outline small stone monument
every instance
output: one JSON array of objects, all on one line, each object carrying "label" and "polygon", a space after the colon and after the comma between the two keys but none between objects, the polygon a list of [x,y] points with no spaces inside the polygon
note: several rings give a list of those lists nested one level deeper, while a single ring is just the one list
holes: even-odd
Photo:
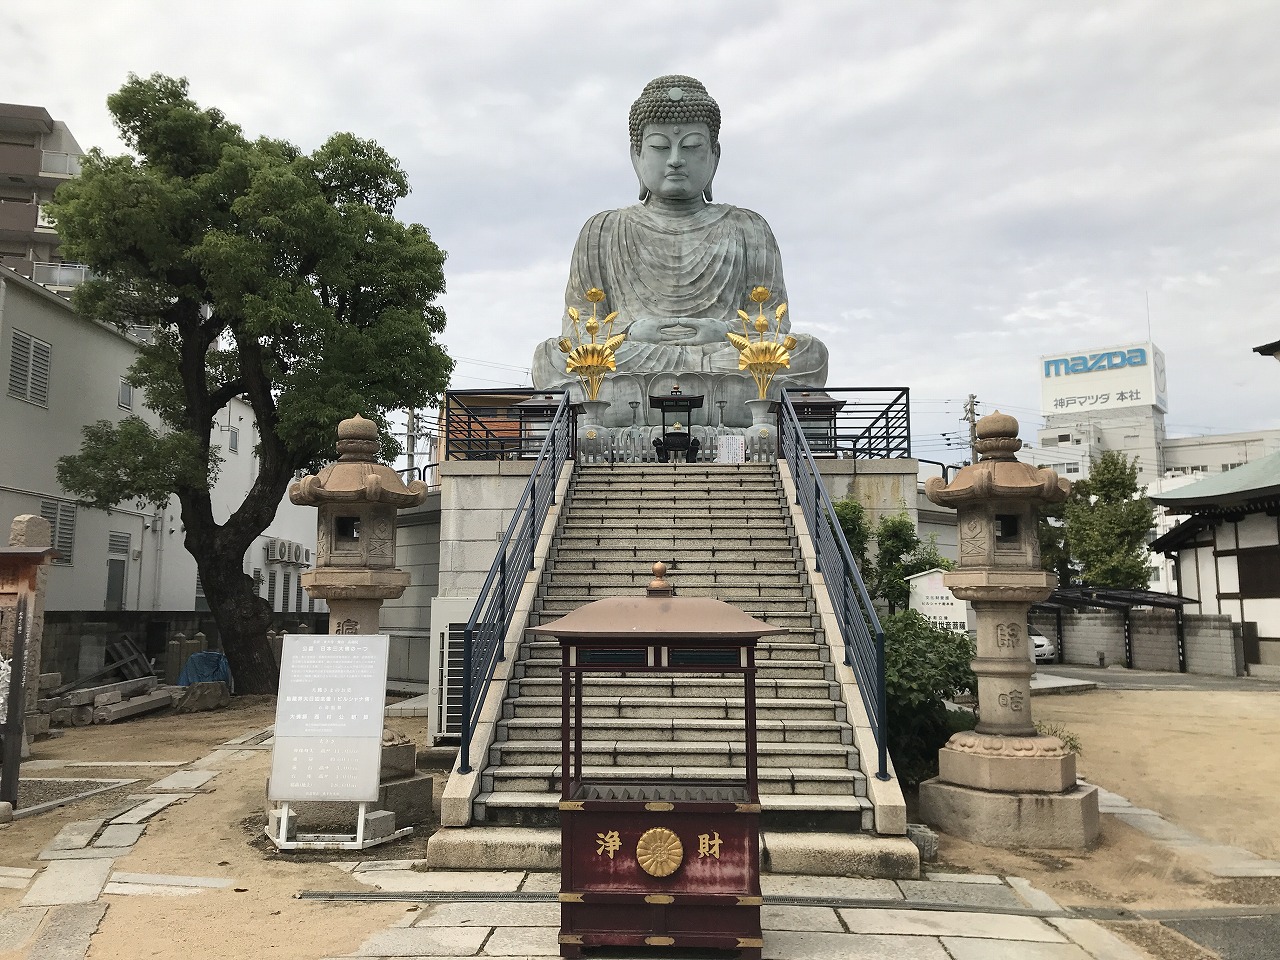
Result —
[{"label": "small stone monument", "polygon": [[939,752],[939,776],[920,785],[921,814],[926,821],[952,835],[988,845],[1010,847],[1082,848],[1095,841],[1099,828],[1097,789],[1077,784],[1075,756],[1057,737],[1038,735],[1032,718],[1030,680],[1033,670],[1026,619],[1030,605],[1046,598],[1056,585],[1056,576],[1041,569],[1037,531],[1038,505],[1064,501],[1071,487],[1052,470],[1021,463],[1014,456],[1021,447],[1016,418],[997,412],[977,422],[979,462],[962,468],[951,483],[930,477],[924,489],[931,502],[959,510],[959,569],[944,575],[943,581],[958,599],[972,601],[977,620],[977,656],[972,665],[978,681],[979,721],[975,730],[955,734]]},{"label": "small stone monument", "polygon": [[[291,485],[289,495],[292,503],[318,507],[316,569],[300,575],[308,595],[326,600],[330,610],[329,634],[371,635],[379,633],[379,611],[384,600],[400,597],[410,582],[410,574],[396,568],[396,511],[423,503],[428,486],[417,479],[406,485],[394,470],[378,461],[378,425],[358,414],[338,425],[337,461],[314,475],[305,477]],[[416,746],[393,731],[383,731],[378,807],[395,814],[394,823],[417,823],[430,819],[432,779],[416,773]],[[306,819],[307,806],[298,805],[299,817]]]},{"label": "small stone monument", "polygon": [[395,568],[396,511],[423,503],[428,487],[417,479],[406,486],[396,472],[376,459],[379,449],[377,424],[358,415],[339,424],[337,449],[340,459],[315,475],[305,477],[290,486],[289,497],[294,504],[318,507],[316,568],[300,575],[308,595],[326,600],[330,610],[330,634],[373,634],[379,632],[379,611],[384,599],[400,598],[410,581],[409,573]]}]

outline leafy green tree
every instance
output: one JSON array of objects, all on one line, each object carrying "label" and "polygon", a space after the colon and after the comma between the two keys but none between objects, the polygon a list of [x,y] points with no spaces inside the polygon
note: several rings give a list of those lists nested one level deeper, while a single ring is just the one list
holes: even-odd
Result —
[{"label": "leafy green tree", "polygon": [[1057,575],[1059,586],[1066,587],[1078,584],[1078,569],[1072,557],[1066,541],[1065,513],[1066,502],[1040,507],[1037,531],[1039,542],[1042,568]]},{"label": "leafy green tree", "polygon": [[899,778],[905,783],[914,785],[937,774],[937,753],[955,730],[974,725],[972,713],[956,714],[948,710],[944,701],[975,690],[976,680],[971,665],[975,652],[974,642],[967,634],[936,627],[918,611],[907,610],[884,619],[887,723],[889,746]]},{"label": "leafy green tree", "polygon": [[1116,451],[1108,451],[1091,464],[1089,476],[1075,483],[1072,494],[1065,507],[1065,536],[1072,558],[1079,564],[1081,579],[1086,585],[1124,589],[1146,589],[1150,579],[1150,555],[1147,547],[1149,530],[1154,525],[1154,510],[1137,481],[1137,462]]},{"label": "leafy green tree", "polygon": [[[60,188],[51,207],[68,256],[88,264],[96,275],[77,289],[73,303],[85,315],[124,328],[149,327],[152,336],[128,375],[162,425],[158,431],[139,417],[87,427],[80,453],[60,460],[59,482],[98,508],[133,500],[162,504],[177,496],[187,548],[195,558],[208,601],[242,692],[274,692],[278,674],[264,638],[273,614],[242,567],[245,552],[270,523],[293,475],[331,456],[337,422],[359,412],[385,426],[387,410],[433,403],[447,383],[452,363],[435,341],[446,320],[435,300],[444,291],[443,254],[423,226],[396,221],[393,210],[410,188],[399,163],[375,143],[339,132],[311,154],[279,139],[249,139],[217,109],[203,109],[189,98],[185,79],[134,76],[106,101],[131,155],[109,156],[96,149],[83,158],[81,175]],[[220,459],[211,434],[219,412],[237,397],[249,402],[256,417],[258,473],[249,492],[224,520],[216,516],[210,493]],[[397,450],[384,429],[384,454]]]},{"label": "leafy green tree", "polygon": [[936,568],[951,570],[955,564],[938,553],[935,536],[921,541],[909,515],[905,512],[883,517],[875,529],[876,553],[871,589],[873,596],[886,604],[890,615],[908,607],[909,599],[908,577]]},{"label": "leafy green tree", "polygon": [[833,506],[841,529],[849,546],[853,558],[864,578],[867,574],[867,549],[870,537],[870,527],[865,508],[860,502],[852,498],[833,501]]}]

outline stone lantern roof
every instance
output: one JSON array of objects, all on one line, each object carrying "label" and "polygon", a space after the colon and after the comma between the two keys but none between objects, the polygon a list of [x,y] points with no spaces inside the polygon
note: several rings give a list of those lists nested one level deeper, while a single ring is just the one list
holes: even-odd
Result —
[{"label": "stone lantern roof", "polygon": [[978,439],[974,447],[980,455],[979,462],[963,467],[949,485],[939,477],[928,478],[925,485],[926,496],[932,503],[953,508],[991,499],[1041,503],[1056,503],[1065,501],[1072,485],[1051,469],[1038,467],[1018,461],[1015,454],[1023,446],[1018,436],[1018,421],[1013,417],[997,411],[980,419],[976,426]]},{"label": "stone lantern roof", "polygon": [[427,496],[427,485],[416,479],[406,486],[396,472],[376,459],[379,449],[377,424],[358,415],[339,423],[337,449],[339,459],[316,474],[305,477],[291,485],[288,496],[294,504],[316,506],[327,503],[381,503],[400,509],[421,504]]}]

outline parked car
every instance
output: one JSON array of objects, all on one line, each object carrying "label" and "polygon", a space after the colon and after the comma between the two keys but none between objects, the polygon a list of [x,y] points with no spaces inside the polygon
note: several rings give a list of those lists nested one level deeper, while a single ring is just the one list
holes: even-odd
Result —
[{"label": "parked car", "polygon": [[1056,662],[1057,652],[1055,643],[1033,626],[1028,625],[1027,632],[1032,642],[1033,658],[1035,663],[1040,664]]}]

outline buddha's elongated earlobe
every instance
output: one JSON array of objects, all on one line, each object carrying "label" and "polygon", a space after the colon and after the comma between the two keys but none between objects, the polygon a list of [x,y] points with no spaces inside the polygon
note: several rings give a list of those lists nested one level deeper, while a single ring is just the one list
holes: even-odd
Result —
[{"label": "buddha's elongated earlobe", "polygon": [[712,203],[712,188],[710,183],[703,189],[703,197],[706,203]]},{"label": "buddha's elongated earlobe", "polygon": [[641,182],[639,193],[639,200],[643,203],[649,199],[650,195],[649,189]]}]

